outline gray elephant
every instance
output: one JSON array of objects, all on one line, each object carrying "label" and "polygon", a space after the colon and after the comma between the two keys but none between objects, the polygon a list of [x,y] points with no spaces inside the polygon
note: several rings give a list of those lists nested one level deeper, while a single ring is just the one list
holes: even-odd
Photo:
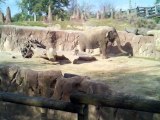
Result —
[{"label": "gray elephant", "polygon": [[79,45],[80,52],[81,51],[86,52],[88,49],[88,52],[92,52],[93,49],[100,48],[100,53],[102,54],[102,58],[107,58],[107,46],[109,42],[114,43],[115,40],[117,43],[118,49],[125,55],[129,55],[129,53],[125,51],[121,48],[121,45],[119,37],[117,32],[115,28],[111,27],[103,26],[104,27],[100,26],[102,27],[98,27],[88,30],[84,31],[80,34],[78,39]]}]

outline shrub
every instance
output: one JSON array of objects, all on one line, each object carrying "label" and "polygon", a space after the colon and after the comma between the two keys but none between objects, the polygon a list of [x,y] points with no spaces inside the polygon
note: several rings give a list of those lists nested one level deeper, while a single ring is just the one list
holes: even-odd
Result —
[{"label": "shrub", "polygon": [[141,27],[145,28],[154,29],[156,26],[156,22],[155,21],[150,19],[138,18],[135,23],[135,26],[139,28],[143,28]]},{"label": "shrub", "polygon": [[158,17],[156,17],[152,19],[154,19],[154,20],[157,24],[160,23],[160,18]]}]

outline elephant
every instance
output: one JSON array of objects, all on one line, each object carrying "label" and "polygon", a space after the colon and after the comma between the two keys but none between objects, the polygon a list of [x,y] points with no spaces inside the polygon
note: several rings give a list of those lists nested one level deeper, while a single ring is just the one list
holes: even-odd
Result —
[{"label": "elephant", "polygon": [[88,30],[82,31],[79,36],[78,38],[79,50],[80,51],[87,52],[88,49],[88,52],[92,52],[93,49],[100,48],[100,52],[102,56],[103,59],[104,57],[104,59],[108,57],[107,54],[107,47],[109,42],[113,44],[115,40],[117,43],[118,48],[124,55],[128,55],[130,54],[122,49],[120,40],[117,32],[115,28],[114,27],[102,26],[104,27],[100,26],[102,27],[98,27]]}]

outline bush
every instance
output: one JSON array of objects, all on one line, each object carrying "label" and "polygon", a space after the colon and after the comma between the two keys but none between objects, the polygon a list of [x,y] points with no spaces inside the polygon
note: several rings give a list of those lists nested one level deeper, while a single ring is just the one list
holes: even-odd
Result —
[{"label": "bush", "polygon": [[18,13],[14,15],[12,19],[14,23],[15,22],[21,21],[25,21],[30,18],[31,18],[31,17],[24,13]]},{"label": "bush", "polygon": [[158,17],[156,17],[152,19],[154,19],[154,20],[157,24],[160,23],[160,18]]},{"label": "bush", "polygon": [[141,27],[145,28],[154,29],[156,26],[156,22],[155,21],[150,19],[138,18],[136,22],[135,21],[135,25],[139,28],[143,28]]}]

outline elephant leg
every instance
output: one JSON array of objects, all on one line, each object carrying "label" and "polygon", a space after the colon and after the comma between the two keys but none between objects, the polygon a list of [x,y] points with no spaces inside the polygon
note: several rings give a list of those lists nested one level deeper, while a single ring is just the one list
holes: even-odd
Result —
[{"label": "elephant leg", "polygon": [[101,55],[102,59],[106,59],[107,57],[107,49],[108,41],[106,44],[100,43],[100,47]]}]

